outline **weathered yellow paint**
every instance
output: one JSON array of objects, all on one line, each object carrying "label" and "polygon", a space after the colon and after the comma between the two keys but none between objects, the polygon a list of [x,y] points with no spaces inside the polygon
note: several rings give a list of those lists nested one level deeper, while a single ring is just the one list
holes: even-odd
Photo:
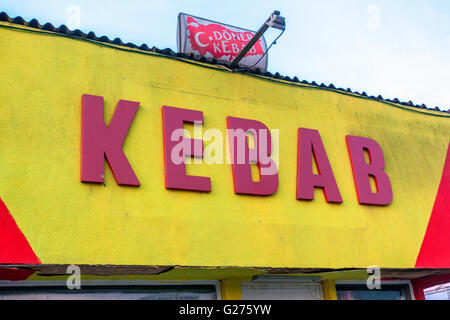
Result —
[{"label": "weathered yellow paint", "polygon": [[[211,280],[242,279],[239,281],[250,281],[254,276],[261,275],[267,275],[267,271],[259,269],[249,268],[222,268],[200,267],[195,268],[183,267],[176,267],[172,270],[155,275],[141,275],[137,274],[119,275],[92,275],[82,274],[82,280],[126,280],[177,281],[200,280]],[[330,272],[312,273],[280,274],[284,276],[290,276],[297,278],[301,276],[308,277],[312,276],[327,280],[337,281],[338,280],[367,280],[368,276],[366,270],[359,270],[336,271]],[[26,280],[67,280],[68,275],[60,275],[54,276],[40,275],[37,271]],[[274,277],[278,274],[272,274]]]},{"label": "weathered yellow paint", "polygon": [[315,273],[314,275],[326,280],[335,280],[333,281],[342,280],[367,280],[370,275],[367,272],[367,270],[355,269],[355,270],[333,271],[327,272]]},{"label": "weathered yellow paint", "polygon": [[230,279],[225,279],[220,282],[221,292],[221,296],[222,300],[242,300],[242,296],[241,283],[242,281],[246,281],[247,279],[244,280],[239,278],[228,278]]},{"label": "weathered yellow paint", "polygon": [[[84,284],[87,281],[110,280],[128,280],[133,281],[137,280],[160,281],[163,283],[169,281],[178,281],[182,282],[187,281],[210,280],[241,279],[239,281],[247,281],[251,280],[253,276],[258,275],[266,274],[265,270],[259,270],[251,268],[199,268],[177,267],[169,271],[156,275],[141,275],[137,274],[121,275],[89,275],[81,273],[81,277]],[[37,272],[26,279],[28,280],[37,281],[60,280],[66,280],[71,275],[57,275],[55,276],[41,275]]]},{"label": "weathered yellow paint", "polygon": [[[419,112],[355,96],[253,76],[233,73],[221,69],[164,57],[50,34],[29,32],[27,28],[10,29],[8,23],[0,23],[0,195],[41,261],[47,264],[88,264],[332,268],[366,267],[374,264],[384,267],[413,268],[427,226],[442,171],[450,135],[450,120],[445,114],[429,111]],[[165,190],[161,114],[161,105],[204,111],[204,130],[215,127],[225,133],[226,115],[261,120],[269,129],[280,129],[279,158],[279,190],[273,197],[235,196],[230,165],[188,165],[188,173],[212,177],[211,194]],[[116,184],[110,170],[106,169],[105,185],[80,183],[81,94],[101,95],[105,100],[105,119],[109,120],[119,99],[139,101],[140,106],[123,148],[141,183],[139,188],[120,187]],[[319,129],[344,201],[341,205],[327,204],[321,191],[317,189],[315,201],[309,202],[295,200],[297,131],[299,127]],[[357,202],[345,140],[346,134],[374,138],[383,149],[394,193],[394,202],[387,207],[361,206]]]},{"label": "weathered yellow paint", "polygon": [[324,300],[337,300],[337,295],[336,291],[335,282],[334,280],[322,280],[321,283],[322,288],[322,292]]}]

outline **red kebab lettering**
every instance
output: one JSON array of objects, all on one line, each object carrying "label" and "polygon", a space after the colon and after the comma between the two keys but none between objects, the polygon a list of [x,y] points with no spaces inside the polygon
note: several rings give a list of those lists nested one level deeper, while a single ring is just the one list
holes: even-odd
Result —
[{"label": "red kebab lettering", "polygon": [[[104,163],[106,159],[119,185],[138,186],[141,185],[121,147],[139,107],[139,102],[122,100],[118,102],[109,126],[105,125],[103,96],[82,95],[81,152],[81,182],[104,183]],[[270,196],[276,193],[279,185],[278,170],[276,164],[270,157],[272,150],[272,141],[271,134],[265,124],[256,120],[237,118],[229,116],[226,120],[232,159],[231,163],[235,193],[240,194],[262,196]],[[163,106],[162,111],[165,179],[167,189],[171,189],[202,192],[211,192],[211,177],[189,176],[186,171],[185,157],[204,158],[204,144],[202,139],[192,139],[185,136],[183,128],[185,123],[204,125],[203,111]],[[349,165],[352,169],[357,197],[360,204],[385,206],[390,204],[393,198],[391,182],[385,170],[385,161],[381,147],[376,141],[369,138],[347,135],[345,139],[349,156]],[[321,137],[318,130],[299,128],[297,146],[297,200],[308,201],[314,200],[314,191],[317,187],[323,191],[327,203],[342,203],[343,200]],[[260,178],[257,182],[252,177],[251,164],[258,166]],[[247,132],[252,132],[255,147],[250,147],[247,137]],[[318,173],[314,173],[313,162],[315,162]],[[376,186],[375,191],[371,184],[371,178]]]},{"label": "red kebab lettering", "polygon": [[[249,31],[243,32],[236,32],[219,24],[212,23],[207,25],[202,24],[192,17],[187,17],[187,22],[188,38],[193,49],[197,51],[201,55],[206,56],[208,52],[213,58],[232,61],[251,39],[254,35],[254,33]],[[247,54],[246,56],[254,56],[263,55],[262,41],[260,38]]]}]

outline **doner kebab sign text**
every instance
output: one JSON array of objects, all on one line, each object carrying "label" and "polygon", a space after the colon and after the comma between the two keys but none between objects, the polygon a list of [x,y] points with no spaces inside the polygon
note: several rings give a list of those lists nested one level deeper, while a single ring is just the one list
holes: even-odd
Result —
[{"label": "doner kebab sign text", "polygon": [[[178,51],[187,54],[193,54],[198,57],[203,56],[207,58],[212,58],[229,63],[233,60],[251,39],[256,32],[200,18],[182,13],[180,13],[178,19],[178,30],[177,35]],[[263,57],[267,47],[264,37],[261,37],[240,62],[240,66],[259,68],[265,71],[267,70],[267,54]]]}]

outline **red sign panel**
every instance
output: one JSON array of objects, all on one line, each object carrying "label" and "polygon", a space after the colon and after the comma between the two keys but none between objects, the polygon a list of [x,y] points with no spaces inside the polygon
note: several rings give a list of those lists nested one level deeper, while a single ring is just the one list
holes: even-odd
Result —
[{"label": "red sign panel", "polygon": [[[188,54],[192,53],[197,56],[203,56],[207,58],[213,58],[230,63],[252,38],[256,32],[240,28],[180,13],[178,19],[178,51],[184,53]],[[241,61],[239,66],[246,67],[258,68],[264,71],[267,71],[267,54],[261,59],[267,47],[264,37],[261,37]]]}]

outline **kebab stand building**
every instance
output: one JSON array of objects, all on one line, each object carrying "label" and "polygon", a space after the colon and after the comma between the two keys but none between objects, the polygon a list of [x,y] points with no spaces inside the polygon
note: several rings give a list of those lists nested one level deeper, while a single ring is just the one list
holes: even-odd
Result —
[{"label": "kebab stand building", "polygon": [[[245,31],[235,35],[229,44],[226,32],[239,33],[230,27],[194,19],[186,24],[204,31],[190,30],[184,38],[204,52],[200,55],[184,54],[110,39],[83,32],[8,16],[0,13],[0,260],[0,299],[21,298],[64,298],[68,297],[138,299],[424,299],[424,288],[450,281],[450,112],[377,97],[260,71],[232,72],[214,56],[214,47],[230,60],[248,39]],[[68,279],[81,275],[81,289],[67,287]],[[248,57],[265,52],[266,44],[262,38]],[[376,285],[379,274],[381,287],[370,290],[366,283],[372,276]],[[214,32],[222,34],[215,40]]]}]

